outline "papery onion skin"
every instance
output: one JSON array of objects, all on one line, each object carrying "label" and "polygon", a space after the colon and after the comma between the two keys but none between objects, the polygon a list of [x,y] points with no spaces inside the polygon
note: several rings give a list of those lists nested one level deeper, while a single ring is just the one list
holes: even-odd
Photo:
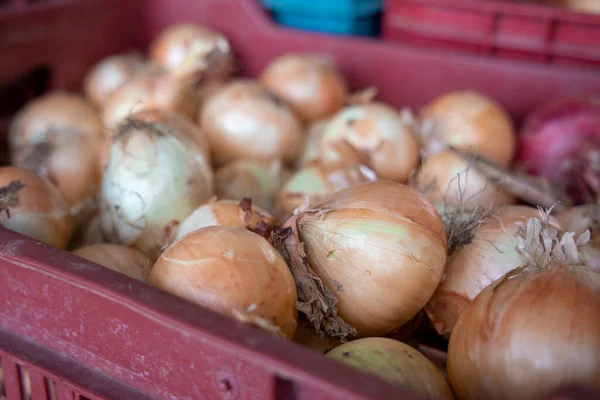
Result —
[{"label": "papery onion skin", "polygon": [[[535,218],[540,217],[540,211],[536,208],[525,206],[508,206],[500,210],[495,214],[486,218],[485,222],[475,231],[472,240],[449,256],[442,279],[431,299],[425,307],[425,311],[439,334],[448,338],[458,317],[467,307],[479,292],[507,273],[521,266],[521,259],[515,248],[519,223],[525,224],[529,218]],[[551,216],[550,223],[560,229],[559,223]]]},{"label": "papery onion skin", "polygon": [[101,108],[105,105],[112,93],[134,76],[138,69],[142,67],[145,62],[143,56],[138,53],[128,53],[124,54],[118,54],[106,57],[101,60],[93,66],[84,79],[84,86],[83,90],[86,97],[90,102],[99,108]]},{"label": "papery onion skin", "polygon": [[162,119],[157,119],[157,111],[136,113],[121,124],[111,151],[108,165],[104,175],[101,193],[102,224],[104,235],[109,241],[135,247],[153,258],[168,241],[174,228],[198,206],[213,196],[213,176],[207,156],[194,139],[179,128],[182,123],[191,124],[175,114],[162,113]]},{"label": "papery onion skin", "polygon": [[311,268],[338,299],[337,312],[342,319],[357,330],[357,337],[384,335],[408,321],[426,304],[440,281],[446,260],[447,242],[441,218],[433,206],[417,191],[401,184],[388,181],[374,181],[335,192],[317,206],[305,211],[296,217],[296,226]]},{"label": "papery onion skin", "polygon": [[297,299],[294,281],[284,260],[265,239],[247,230],[233,227],[213,226],[194,231],[180,239],[165,250],[152,268],[149,283],[154,286],[222,314],[236,317],[237,312],[249,318],[255,317],[265,320],[276,327],[289,339],[293,337],[297,324],[297,312],[295,306]]},{"label": "papery onion skin", "polygon": [[460,206],[468,210],[478,207],[486,208],[494,208],[516,203],[516,199],[503,191],[498,187],[490,182],[479,172],[456,154],[449,150],[445,150],[424,161],[418,174],[416,180],[419,187],[426,188],[425,193],[428,199],[434,203],[441,203],[453,206]]},{"label": "papery onion skin", "polygon": [[304,122],[311,122],[331,116],[344,106],[348,95],[348,88],[345,81],[331,60],[313,55],[305,54],[287,54],[276,59],[264,70],[259,79],[263,84],[291,105],[299,116]]},{"label": "papery onion skin", "polygon": [[268,225],[272,225],[276,224],[276,219],[256,205],[251,205],[251,211],[244,211],[239,201],[233,200],[221,200],[214,202],[202,205],[192,212],[179,226],[175,238],[176,241],[189,233],[202,228],[212,226],[226,226],[235,227],[243,229],[256,227],[261,221]]},{"label": "papery onion skin", "polygon": [[335,146],[337,142],[345,142],[366,157],[366,165],[373,169],[381,179],[393,180],[402,183],[406,183],[413,169],[417,167],[420,159],[419,145],[415,133],[409,125],[404,121],[396,110],[386,104],[375,102],[371,103],[354,105],[344,108],[333,116],[327,125],[321,143],[321,151],[322,157],[331,158],[331,152],[335,153]]},{"label": "papery onion skin", "polygon": [[289,179],[282,188],[277,197],[277,201],[275,213],[281,221],[290,217],[296,208],[302,204],[308,197],[308,205],[316,205],[329,195],[339,190],[375,180],[376,176],[374,172],[364,166],[358,165],[357,166],[347,165],[314,163],[298,171],[293,175]]},{"label": "papery onion skin", "polygon": [[448,354],[448,369],[449,379],[456,396],[460,399],[536,399],[564,386],[576,385],[600,387],[600,276],[583,266],[553,264],[542,270],[530,268],[515,276],[497,281],[482,291],[458,319],[450,339]]},{"label": "papery onion skin", "polygon": [[462,150],[476,153],[503,167],[508,167],[515,156],[517,139],[513,124],[507,112],[497,103],[491,99],[479,93],[473,91],[451,92],[440,96],[422,110],[421,115],[421,124],[423,132],[424,150],[426,157],[434,155],[443,150],[445,146],[452,146]]},{"label": "papery onion skin", "polygon": [[599,209],[597,204],[588,204],[574,207],[557,215],[556,218],[564,229],[569,232],[574,232],[576,236],[583,234],[586,230],[590,230],[591,235],[590,242],[580,250],[587,256],[586,265],[595,272],[600,274],[600,233],[598,225],[598,221],[594,221],[594,216],[596,219],[600,216]]},{"label": "papery onion skin", "polygon": [[73,254],[98,264],[102,266],[143,282],[147,282],[151,266],[149,258],[143,253],[138,250],[121,245],[106,243],[99,243],[81,247],[73,251]]},{"label": "papery onion skin", "polygon": [[343,344],[328,352],[326,356],[339,361],[373,375],[377,376],[393,385],[402,387],[408,390],[424,399],[433,400],[452,400],[454,397],[445,379],[436,366],[417,350],[401,342],[386,338],[364,338]]},{"label": "papery onion skin", "polygon": [[0,194],[2,199],[0,203],[0,225],[7,229],[23,234],[58,248],[65,248],[70,238],[73,227],[73,222],[69,212],[68,204],[58,189],[46,179],[37,176],[29,171],[14,167],[0,167]]},{"label": "papery onion skin", "polygon": [[340,340],[331,338],[319,338],[314,329],[309,321],[303,318],[299,318],[298,325],[293,340],[294,342],[303,346],[309,348],[322,354],[325,354],[334,348],[342,344]]},{"label": "papery onion skin", "polygon": [[240,79],[227,84],[208,98],[204,104],[200,113],[199,120],[201,126],[207,133],[210,139],[215,164],[221,166],[236,159],[251,159],[265,161],[279,158],[288,163],[293,162],[298,154],[304,136],[299,122],[290,107],[262,85],[250,80]]}]

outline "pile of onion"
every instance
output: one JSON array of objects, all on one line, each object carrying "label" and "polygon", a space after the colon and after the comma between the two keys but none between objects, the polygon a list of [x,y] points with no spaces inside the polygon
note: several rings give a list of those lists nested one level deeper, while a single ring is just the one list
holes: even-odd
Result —
[{"label": "pile of onion", "polygon": [[119,125],[102,183],[101,198],[102,226],[104,235],[109,241],[135,247],[152,257],[156,256],[162,247],[168,243],[172,230],[198,206],[213,196],[213,177],[208,152],[199,146],[197,137],[192,136],[189,132],[196,132],[197,128],[193,123],[176,114],[154,111],[136,113]]},{"label": "pile of onion", "polygon": [[72,215],[88,219],[82,215],[93,211],[96,205],[96,197],[100,184],[100,176],[97,166],[101,144],[105,139],[106,133],[94,108],[77,95],[61,93],[46,95],[27,104],[16,116],[10,128],[10,142],[13,165],[27,169],[48,179],[58,187],[69,204]]},{"label": "pile of onion", "polygon": [[449,380],[458,399],[537,399],[565,386],[583,386],[600,387],[600,276],[585,266],[578,248],[586,243],[590,234],[584,234],[575,240],[573,233],[560,232],[543,220],[531,218],[521,230],[517,248],[522,255],[521,267],[509,273],[483,290],[466,309],[456,322],[450,340],[447,359]]},{"label": "pile of onion", "polygon": [[103,108],[112,94],[120,87],[133,77],[136,73],[145,63],[143,56],[138,53],[115,54],[97,62],[90,71],[85,75],[83,92],[87,99],[98,108]]},{"label": "pile of onion", "polygon": [[424,160],[416,177],[416,184],[429,200],[436,204],[442,204],[459,207],[470,210],[480,207],[485,209],[498,207],[515,203],[516,199],[486,178],[482,173],[470,165],[468,161],[462,158],[453,151],[447,149]]},{"label": "pile of onion", "polygon": [[0,172],[0,225],[5,228],[28,236],[58,248],[65,248],[71,236],[73,224],[67,203],[58,189],[46,179],[39,177],[28,171],[14,167],[1,167]]},{"label": "pile of onion", "polygon": [[[425,307],[426,312],[437,331],[448,338],[457,319],[475,297],[485,288],[520,265],[521,257],[516,248],[519,227],[530,218],[541,217],[539,209],[526,206],[508,206],[493,213],[479,209],[469,212],[465,217],[458,208],[441,215],[446,227],[449,254],[443,277],[433,296]],[[553,226],[560,228],[557,221],[550,217],[549,221]]]},{"label": "pile of onion", "polygon": [[349,145],[364,157],[364,163],[376,172],[378,177],[403,183],[407,182],[411,172],[417,167],[420,159],[420,150],[416,135],[412,128],[395,109],[385,104],[376,102],[367,102],[346,107],[333,116],[327,125],[321,141],[321,156],[328,160],[342,159],[336,150],[336,144],[342,142]]},{"label": "pile of onion", "polygon": [[78,248],[72,252],[78,256],[135,279],[145,282],[147,281],[151,265],[150,261],[146,255],[138,250],[117,244],[103,243],[98,243]]},{"label": "pile of onion", "polygon": [[263,72],[258,80],[291,105],[299,117],[305,122],[313,122],[331,116],[344,106],[348,96],[348,87],[343,77],[330,59],[307,54],[288,54],[275,59]]},{"label": "pile of onion", "polygon": [[343,344],[328,352],[326,356],[339,361],[385,380],[390,384],[402,387],[424,399],[431,400],[453,400],[454,396],[444,377],[433,363],[417,350],[401,342],[386,338],[364,338]]},{"label": "pile of onion", "polygon": [[428,301],[440,281],[446,260],[447,243],[442,221],[436,209],[419,192],[405,185],[388,181],[376,181],[362,184],[336,192],[315,207],[302,210],[288,220],[282,229],[274,234],[273,241],[288,263],[296,281],[299,300],[298,309],[306,314],[318,333],[343,339],[355,335],[360,337],[383,335],[404,324],[416,315]]},{"label": "pile of onion", "polygon": [[508,167],[514,158],[517,138],[510,117],[504,109],[493,100],[473,91],[448,93],[436,99],[422,110],[420,118],[420,132],[423,142],[423,148],[426,158],[441,152],[447,146],[452,146],[458,149],[475,153],[503,167]]},{"label": "pile of onion", "polygon": [[580,205],[558,214],[556,218],[564,230],[575,233],[577,235],[583,235],[588,229],[590,232],[590,242],[580,249],[585,256],[585,262],[588,267],[595,272],[600,273],[600,206],[597,202],[593,204]]},{"label": "pile of onion", "polygon": [[209,136],[213,153],[214,162],[220,166],[237,159],[249,159],[265,161],[276,159],[281,159],[285,162],[291,163],[295,160],[300,149],[303,138],[302,128],[290,106],[269,90],[260,84],[251,80],[240,79],[227,84],[208,98],[204,104],[199,118],[200,124]]},{"label": "pile of onion", "polygon": [[264,238],[245,229],[223,226],[212,226],[191,232],[167,248],[154,265],[148,282],[152,285],[212,310],[258,326],[290,339],[294,336],[297,324],[297,313],[296,308],[297,296],[293,278],[283,258]]},{"label": "pile of onion", "polygon": [[240,200],[246,197],[251,198],[253,203],[268,211],[273,210],[276,195],[278,194],[284,182],[288,180],[292,173],[287,168],[283,167],[280,161],[272,161],[268,162],[251,160],[236,160],[222,167],[215,171],[215,185],[216,195],[222,199]]}]

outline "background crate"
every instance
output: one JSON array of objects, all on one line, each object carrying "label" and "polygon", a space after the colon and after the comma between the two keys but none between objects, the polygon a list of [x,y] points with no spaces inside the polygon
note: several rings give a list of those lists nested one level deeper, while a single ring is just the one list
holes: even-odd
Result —
[{"label": "background crate", "polygon": [[383,39],[424,47],[428,47],[452,51],[469,52],[500,58],[530,60],[538,62],[600,67],[600,15],[579,14],[565,9],[548,6],[522,3],[514,1],[485,0],[387,0],[382,27],[382,35]]},{"label": "background crate", "polygon": [[[118,399],[158,398],[171,399],[349,400],[386,399],[412,400],[413,396],[293,344],[272,338],[268,334],[214,313],[82,259],[0,228],[0,358],[5,374],[0,396],[21,400],[28,375],[33,400]],[[375,84],[380,90],[380,98],[394,106],[419,107],[445,91],[469,88],[480,91],[500,101],[517,120],[541,103],[562,95],[600,93],[600,75],[588,71],[561,66],[549,66],[439,53],[361,38],[348,38],[299,32],[272,25],[256,0],[50,0],[33,2],[4,0],[0,9],[0,113],[6,127],[12,114],[28,99],[52,89],[78,90],[85,71],[104,55],[134,49],[144,50],[159,30],[174,22],[195,21],[219,29],[230,38],[244,75],[255,76],[276,56],[289,52],[310,52],[331,55],[355,90]],[[559,398],[564,399],[592,399],[600,396],[582,393]]]}]

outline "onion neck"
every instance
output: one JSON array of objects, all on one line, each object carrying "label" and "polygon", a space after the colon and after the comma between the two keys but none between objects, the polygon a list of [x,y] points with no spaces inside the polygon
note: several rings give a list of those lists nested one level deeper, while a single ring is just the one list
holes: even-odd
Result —
[{"label": "onion neck", "polygon": [[25,186],[24,184],[17,180],[12,180],[7,186],[0,188],[0,214],[5,213],[7,218],[10,218],[10,208],[14,207],[18,207],[20,202],[19,193]]}]

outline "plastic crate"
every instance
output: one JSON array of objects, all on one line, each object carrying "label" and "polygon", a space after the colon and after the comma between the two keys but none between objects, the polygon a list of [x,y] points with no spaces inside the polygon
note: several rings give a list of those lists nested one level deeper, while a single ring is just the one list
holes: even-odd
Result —
[{"label": "plastic crate", "polygon": [[[30,382],[32,400],[148,399],[368,400],[381,399],[411,400],[415,397],[295,344],[276,339],[263,332],[201,308],[156,289],[62,251],[0,228],[0,360],[4,373],[4,386],[0,391],[10,399],[24,399],[24,381]],[[10,3],[0,1],[0,110],[6,128],[9,116],[26,100],[46,90],[59,89],[77,90],[87,69],[103,56],[133,48],[144,49],[159,30],[174,22],[194,21],[212,26],[229,36],[245,75],[256,76],[274,57],[289,52],[330,53],[355,89],[376,85],[380,90],[380,98],[396,106],[419,107],[444,91],[469,88],[483,92],[499,100],[518,119],[541,103],[558,96],[600,92],[600,74],[573,68],[501,61],[472,56],[455,56],[365,39],[312,34],[283,29],[271,23],[256,0],[46,0],[28,4],[23,0]],[[598,399],[600,395],[580,391],[561,395],[552,399]]]},{"label": "plastic crate", "polygon": [[529,60],[546,63],[585,65],[600,67],[600,15],[583,14],[556,7],[511,1],[479,0],[387,0],[382,26],[382,37],[387,40],[425,47],[482,54],[492,57]]},{"label": "plastic crate", "polygon": [[294,28],[329,33],[333,34],[350,35],[376,36],[379,32],[380,20],[380,15],[383,5],[383,0],[323,0],[316,2],[309,2],[302,0],[263,0],[264,6],[272,11],[272,16],[279,23]]}]

